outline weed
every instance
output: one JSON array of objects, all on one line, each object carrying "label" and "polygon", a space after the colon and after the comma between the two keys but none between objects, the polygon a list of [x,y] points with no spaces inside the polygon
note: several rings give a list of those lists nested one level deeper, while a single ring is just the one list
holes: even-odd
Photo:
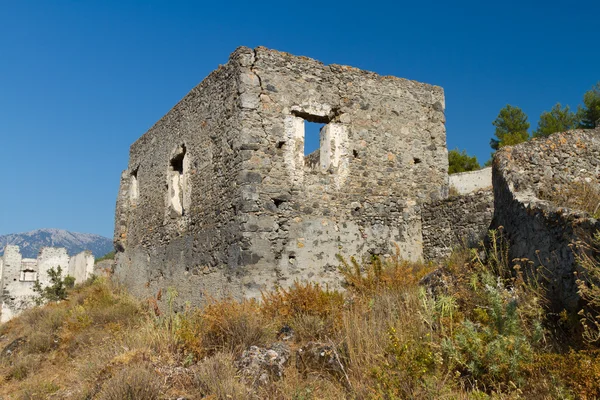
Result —
[{"label": "weed", "polygon": [[425,275],[433,270],[433,266],[421,263],[406,261],[401,258],[400,250],[397,246],[395,252],[391,257],[384,258],[377,256],[372,256],[370,260],[362,265],[352,256],[349,262],[339,255],[340,264],[340,271],[345,281],[346,286],[352,291],[360,295],[369,296],[383,290],[397,289],[417,284]]}]

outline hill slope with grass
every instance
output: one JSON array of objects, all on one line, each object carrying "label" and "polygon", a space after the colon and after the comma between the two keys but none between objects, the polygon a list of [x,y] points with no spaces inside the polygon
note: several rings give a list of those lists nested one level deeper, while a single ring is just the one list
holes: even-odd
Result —
[{"label": "hill slope with grass", "polygon": [[[261,301],[210,300],[203,309],[191,308],[177,314],[168,306],[161,312],[152,299],[143,303],[106,279],[93,279],[69,292],[67,300],[32,309],[0,327],[0,398],[13,399],[203,399],[284,399],[515,398],[599,398],[600,392],[600,354],[594,342],[585,339],[577,316],[546,314],[543,284],[523,277],[526,264],[514,266],[507,263],[505,246],[497,246],[486,252],[457,251],[440,266],[405,262],[396,257],[364,263],[348,260],[340,263],[347,290],[341,294],[311,283],[296,283],[292,287],[264,293]],[[178,295],[172,287],[162,294],[169,305]]]}]

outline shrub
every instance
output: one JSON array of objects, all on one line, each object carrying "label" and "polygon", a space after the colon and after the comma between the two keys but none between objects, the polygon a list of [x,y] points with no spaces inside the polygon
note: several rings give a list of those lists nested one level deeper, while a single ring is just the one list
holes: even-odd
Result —
[{"label": "shrub", "polygon": [[352,291],[358,294],[369,296],[384,290],[396,289],[408,287],[416,285],[425,275],[433,270],[433,266],[417,262],[411,262],[402,259],[400,253],[398,246],[393,256],[385,258],[377,256],[372,256],[370,260],[361,264],[352,256],[349,263],[339,255],[338,258],[341,262],[340,271],[345,281],[346,286]]},{"label": "shrub", "polygon": [[321,287],[318,283],[301,283],[297,281],[288,289],[278,288],[270,292],[263,292],[262,297],[261,312],[268,318],[278,318],[282,321],[288,322],[293,318],[300,315],[310,315],[325,318],[333,314],[339,314],[343,308],[344,298],[340,292]]},{"label": "shrub", "polygon": [[526,284],[520,282],[518,286],[507,285],[506,281],[486,271],[475,273],[470,282],[474,304],[472,310],[454,333],[441,341],[443,353],[450,369],[458,372],[463,378],[477,383],[474,387],[500,389],[516,385],[522,385],[525,381],[525,370],[533,355],[533,345],[542,341],[543,335],[541,312],[531,313],[527,309],[527,315],[523,315],[520,308],[521,304],[537,304],[538,309],[541,309],[540,304],[526,299],[527,294],[532,292],[519,291],[519,287]]},{"label": "shrub", "polygon": [[114,376],[105,382],[102,390],[99,395],[99,400],[156,400],[160,398],[161,392],[161,382],[156,372],[146,365],[127,365]]},{"label": "shrub", "polygon": [[572,350],[564,354],[541,353],[537,355],[535,361],[532,366],[532,376],[537,379],[542,376],[550,374],[556,386],[564,386],[575,395],[571,398],[592,399],[600,398],[600,352],[597,350],[585,351],[574,351]]},{"label": "shrub", "polygon": [[199,363],[194,369],[194,373],[196,385],[200,391],[201,395],[220,400],[239,399],[248,398],[248,392],[246,388],[240,381],[237,375],[237,371],[234,365],[234,357],[229,352],[222,352],[206,358]]},{"label": "shrub", "polygon": [[264,346],[274,339],[274,326],[272,322],[263,318],[258,303],[254,300],[237,301],[232,299],[227,299],[219,301],[212,300],[202,309],[192,312],[181,318],[175,331],[175,336],[185,348],[190,350],[198,356],[214,353],[220,351],[240,352],[253,345]]},{"label": "shrub", "polygon": [[55,269],[51,268],[47,271],[50,279],[50,285],[45,287],[40,284],[39,280],[36,280],[33,290],[38,295],[33,299],[38,306],[48,301],[56,301],[65,300],[67,297],[67,290],[73,288],[75,282],[73,277],[67,276],[63,279],[62,274],[62,269],[60,265]]},{"label": "shrub", "polygon": [[100,257],[95,260],[95,263],[106,260],[112,260],[115,258],[116,252],[113,250]]}]

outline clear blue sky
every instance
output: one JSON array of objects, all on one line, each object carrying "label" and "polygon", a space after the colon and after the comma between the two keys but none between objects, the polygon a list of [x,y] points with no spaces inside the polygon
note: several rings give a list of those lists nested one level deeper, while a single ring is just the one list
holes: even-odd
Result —
[{"label": "clear blue sky", "polygon": [[129,146],[219,64],[223,64],[236,46],[263,46],[315,58],[326,63],[337,63],[443,86],[446,93],[447,147],[465,149],[484,163],[490,156],[489,140],[493,133],[492,121],[505,104],[519,105],[529,116],[533,129],[541,112],[558,102],[576,107],[587,90],[600,79],[600,1],[504,1],[500,2],[398,1],[381,2],[323,1],[210,1],[53,1],[0,0],[0,163],[2,174],[0,189],[0,235],[47,227],[112,236],[115,203],[120,173],[127,165]]}]

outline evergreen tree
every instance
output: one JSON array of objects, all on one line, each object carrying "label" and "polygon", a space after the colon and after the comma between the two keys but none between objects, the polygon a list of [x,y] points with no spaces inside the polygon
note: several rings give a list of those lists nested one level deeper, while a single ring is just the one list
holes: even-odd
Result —
[{"label": "evergreen tree", "polygon": [[448,155],[449,167],[449,174],[472,171],[480,169],[480,166],[477,160],[476,156],[470,157],[466,152],[466,150],[459,151],[457,148],[453,150],[449,151]]},{"label": "evergreen tree", "polygon": [[533,133],[533,137],[546,137],[554,133],[567,131],[575,128],[577,124],[577,117],[575,113],[571,111],[568,105],[562,108],[559,102],[548,112],[543,112],[540,117],[537,128]]},{"label": "evergreen tree", "polygon": [[514,107],[510,105],[507,105],[501,109],[497,117],[492,124],[496,127],[495,132],[496,138],[492,138],[490,141],[490,145],[492,149],[496,150],[507,145],[514,145],[528,140],[529,138],[528,130],[530,126],[527,115],[518,107]]},{"label": "evergreen tree", "polygon": [[595,127],[597,122],[600,118],[600,81],[588,91],[584,95],[583,103],[584,103],[583,107],[579,107],[577,115],[579,122],[579,128],[590,129]]}]

